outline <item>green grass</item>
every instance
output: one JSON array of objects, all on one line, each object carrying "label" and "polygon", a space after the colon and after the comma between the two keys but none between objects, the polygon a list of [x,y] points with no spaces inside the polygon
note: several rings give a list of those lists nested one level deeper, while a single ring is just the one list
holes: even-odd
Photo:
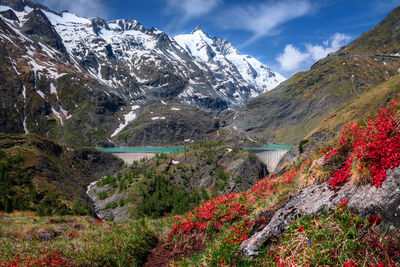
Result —
[{"label": "green grass", "polygon": [[154,231],[156,227],[165,227],[159,222],[154,223],[144,220],[115,223],[105,222],[99,223],[88,217],[69,216],[61,217],[38,217],[25,213],[17,213],[15,214],[0,215],[0,243],[2,248],[0,252],[0,265],[12,260],[17,255],[23,259],[33,256],[40,258],[49,250],[56,250],[60,252],[63,259],[68,261],[69,265],[80,266],[140,266],[146,261],[149,250],[156,245],[158,239]]},{"label": "green grass", "polygon": [[313,217],[309,216],[297,219],[290,227],[284,236],[280,238],[279,242],[272,247],[264,247],[262,254],[258,259],[249,262],[260,266],[265,265],[290,264],[298,266],[344,266],[345,262],[352,262],[360,266],[372,266],[382,263],[386,266],[392,260],[398,263],[400,259],[398,254],[400,230],[393,229],[389,231],[386,225],[378,226],[371,225],[368,221],[353,213],[344,207],[339,206],[332,212],[326,212],[318,216]]},{"label": "green grass", "polygon": [[99,192],[97,194],[100,200],[104,200],[105,199],[109,197],[107,196],[109,196],[107,192],[103,191]]}]

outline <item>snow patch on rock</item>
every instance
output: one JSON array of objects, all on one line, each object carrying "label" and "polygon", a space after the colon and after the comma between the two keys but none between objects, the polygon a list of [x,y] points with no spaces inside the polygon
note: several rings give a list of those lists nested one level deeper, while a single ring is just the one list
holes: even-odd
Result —
[{"label": "snow patch on rock", "polygon": [[165,117],[154,117],[150,118],[154,121],[157,120],[164,120],[167,118]]},{"label": "snow patch on rock", "polygon": [[125,115],[124,122],[125,123],[120,124],[120,126],[115,130],[111,136],[112,137],[116,136],[119,133],[131,122],[136,119],[137,116],[136,115],[135,110],[139,109],[141,107],[137,105],[133,106],[132,107],[132,111]]}]

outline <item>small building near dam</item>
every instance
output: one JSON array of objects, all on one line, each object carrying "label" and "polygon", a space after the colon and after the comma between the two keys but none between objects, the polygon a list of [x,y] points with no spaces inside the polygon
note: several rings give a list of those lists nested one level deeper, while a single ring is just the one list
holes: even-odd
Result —
[{"label": "small building near dam", "polygon": [[291,148],[291,146],[269,144],[265,146],[255,147],[244,147],[243,150],[246,150],[254,152],[259,159],[266,164],[269,172],[272,173],[274,172],[278,164],[283,157]]},{"label": "small building near dam", "polygon": [[134,147],[118,148],[114,147],[110,148],[99,148],[100,151],[111,153],[116,156],[122,159],[126,164],[131,164],[135,161],[138,161],[144,158],[148,158],[149,159],[154,157],[158,153],[171,153],[183,151],[187,148],[183,146],[177,147]]}]

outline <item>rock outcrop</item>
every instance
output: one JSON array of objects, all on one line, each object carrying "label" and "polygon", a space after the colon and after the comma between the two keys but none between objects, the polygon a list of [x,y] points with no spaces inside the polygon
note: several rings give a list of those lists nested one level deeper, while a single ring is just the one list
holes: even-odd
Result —
[{"label": "rock outcrop", "polygon": [[37,40],[49,45],[54,48],[62,52],[66,52],[65,47],[61,38],[45,14],[39,9],[35,9],[26,16],[27,19],[22,28],[22,31],[29,36],[30,36]]},{"label": "rock outcrop", "polygon": [[97,193],[103,192],[107,192],[111,189],[109,185],[107,185],[104,187],[96,187],[96,183],[99,181],[95,181],[88,186],[87,193],[93,203],[95,212],[97,216],[101,219],[105,219],[117,221],[127,220],[129,218],[128,209],[127,205],[122,206],[118,206],[112,209],[108,207],[108,205],[115,202],[115,203],[122,199],[122,196],[119,194],[112,194],[109,198],[105,199],[100,199]]},{"label": "rock outcrop", "polygon": [[399,228],[400,224],[400,167],[387,171],[387,180],[383,182],[382,187],[378,188],[372,185],[356,186],[350,183],[346,184],[337,191],[333,190],[330,186],[328,182],[318,185],[312,185],[303,190],[275,213],[267,225],[260,231],[251,236],[250,238],[241,244],[240,249],[247,257],[253,257],[258,255],[258,249],[263,245],[267,244],[272,240],[280,236],[297,216],[315,215],[325,210],[331,210],[343,200],[348,199],[348,208],[360,214],[361,216],[366,217],[377,215],[386,223],[392,224]]},{"label": "rock outcrop", "polygon": [[232,177],[238,178],[230,182],[230,189],[225,193],[231,193],[242,192],[252,187],[256,181],[260,180],[261,178],[266,177],[269,173],[266,165],[259,159],[253,154],[250,154],[246,157],[242,157],[238,159],[234,160],[231,158],[224,158],[221,160],[223,165],[227,166],[226,172]]},{"label": "rock outcrop", "polygon": [[218,119],[202,110],[187,105],[183,105],[177,102],[171,101],[151,101],[146,105],[139,108],[135,113],[137,117],[117,135],[114,143],[118,146],[162,145],[185,141],[214,140],[218,138],[218,131],[220,127],[220,123]]}]

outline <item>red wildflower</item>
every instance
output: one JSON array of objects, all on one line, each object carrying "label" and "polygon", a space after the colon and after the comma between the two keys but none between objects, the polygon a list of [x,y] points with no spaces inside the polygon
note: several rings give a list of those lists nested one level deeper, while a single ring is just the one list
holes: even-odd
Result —
[{"label": "red wildflower", "polygon": [[339,204],[340,206],[341,207],[345,209],[348,203],[348,199],[343,199],[345,200],[341,200]]},{"label": "red wildflower", "polygon": [[368,218],[368,222],[369,220],[370,224],[374,224],[379,225],[382,221],[382,219],[377,215],[379,214],[374,214],[376,215],[373,215],[369,217]]},{"label": "red wildflower", "polygon": [[330,182],[332,187],[342,183],[351,175],[350,171],[353,160],[357,160],[360,164],[359,170],[368,169],[372,177],[371,184],[380,187],[387,177],[386,170],[395,168],[400,165],[400,132],[398,128],[399,122],[398,118],[400,107],[400,101],[396,100],[387,108],[378,111],[377,117],[368,117],[364,122],[359,124],[352,122],[345,126],[341,134],[340,139],[336,147],[332,148],[324,157],[329,158],[336,153],[340,153],[346,157],[345,165],[339,170],[334,173]]},{"label": "red wildflower", "polygon": [[46,255],[41,258],[37,258],[33,256],[32,255],[24,259],[25,258],[20,258],[18,255],[14,257],[14,260],[12,260],[5,262],[0,262],[0,266],[8,266],[12,267],[17,266],[68,266],[68,265],[67,261],[63,259],[61,253],[58,251],[54,250],[50,252],[46,252]]},{"label": "red wildflower", "polygon": [[345,267],[356,267],[357,265],[352,261],[345,261],[344,266]]},{"label": "red wildflower", "polygon": [[81,234],[77,233],[70,232],[69,234],[68,232],[68,238],[72,240],[73,239],[76,237],[77,237]]}]

